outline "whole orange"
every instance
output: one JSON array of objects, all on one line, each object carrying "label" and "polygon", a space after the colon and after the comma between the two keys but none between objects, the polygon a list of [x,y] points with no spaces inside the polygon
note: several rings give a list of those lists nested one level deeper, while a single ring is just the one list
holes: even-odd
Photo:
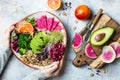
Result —
[{"label": "whole orange", "polygon": [[85,20],[89,18],[90,16],[90,12],[91,14],[89,7],[86,5],[79,5],[75,10],[75,15],[77,19],[81,20]]}]

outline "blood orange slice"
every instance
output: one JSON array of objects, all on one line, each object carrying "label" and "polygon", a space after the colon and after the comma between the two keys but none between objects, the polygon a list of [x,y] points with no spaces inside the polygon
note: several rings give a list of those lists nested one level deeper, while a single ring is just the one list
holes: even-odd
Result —
[{"label": "blood orange slice", "polygon": [[27,32],[32,33],[34,29],[32,25],[29,23],[25,23],[24,25],[19,27],[18,30],[18,32]]},{"label": "blood orange slice", "polygon": [[56,10],[60,8],[61,6],[61,0],[48,0],[48,5],[51,9]]}]

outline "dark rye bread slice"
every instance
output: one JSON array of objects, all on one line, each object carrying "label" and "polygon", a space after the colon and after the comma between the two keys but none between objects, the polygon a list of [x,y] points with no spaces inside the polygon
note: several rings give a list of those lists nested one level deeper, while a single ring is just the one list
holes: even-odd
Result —
[{"label": "dark rye bread slice", "polygon": [[[27,18],[31,18],[34,17],[35,19],[39,18],[43,15],[46,15],[46,17],[51,17],[55,19],[57,21],[59,21],[59,24],[62,28],[61,32],[63,33],[63,43],[66,47],[67,45],[67,37],[66,30],[64,26],[60,20],[59,18],[58,18],[53,14],[49,12],[45,11],[38,11],[40,12],[33,13],[27,16],[13,24],[10,26],[14,26],[15,28],[13,29],[17,29],[17,28],[25,23],[25,19]],[[18,59],[23,63],[28,66],[32,68],[39,69],[44,66],[39,66],[31,64],[28,64],[23,61],[20,57],[22,56],[18,54],[20,53],[16,53],[16,50],[15,52],[11,46],[10,47],[11,49],[13,54],[18,58],[16,59]],[[11,43],[11,38],[10,41]]]},{"label": "dark rye bread slice", "polygon": [[[75,62],[79,64],[77,65],[78,67],[83,65],[87,64],[93,68],[101,68],[105,63],[101,60],[100,55],[101,57],[102,47],[103,46],[100,47],[96,46],[92,46],[93,49],[97,55],[97,58],[95,59],[91,59],[85,55],[85,50],[84,52],[85,49],[82,50],[79,55],[77,53],[76,56],[77,60],[78,58],[78,62]],[[100,18],[95,26],[93,30],[94,31],[99,28],[106,27],[104,26],[109,26],[115,29],[115,31],[111,38],[110,39],[107,43],[103,45],[104,47],[104,45],[108,45],[112,42],[116,41],[120,42],[120,37],[119,39],[120,35],[120,28],[119,24],[115,21],[109,16],[106,14],[102,14]],[[85,30],[81,30],[83,31],[79,33],[82,33],[84,32],[84,34],[87,30],[87,28],[83,29]],[[73,48],[75,52],[76,53],[78,49],[77,49],[73,47]],[[85,34],[81,35],[83,36],[84,39]],[[89,44],[89,39],[88,42]]]}]

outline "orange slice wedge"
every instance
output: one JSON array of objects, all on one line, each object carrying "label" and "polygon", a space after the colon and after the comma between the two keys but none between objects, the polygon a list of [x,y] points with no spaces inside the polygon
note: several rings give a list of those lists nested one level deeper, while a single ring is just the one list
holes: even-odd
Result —
[{"label": "orange slice wedge", "polygon": [[61,0],[48,0],[48,5],[51,9],[56,10],[60,8],[61,6],[61,2],[62,4]]},{"label": "orange slice wedge", "polygon": [[34,29],[32,25],[30,23],[26,23],[24,24],[18,28],[18,32],[23,32],[28,33],[32,33]]}]

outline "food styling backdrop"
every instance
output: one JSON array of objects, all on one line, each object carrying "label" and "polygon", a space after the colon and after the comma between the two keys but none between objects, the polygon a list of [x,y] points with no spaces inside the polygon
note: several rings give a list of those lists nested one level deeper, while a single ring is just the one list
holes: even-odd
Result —
[{"label": "food styling backdrop", "polygon": [[[54,11],[48,8],[47,4],[47,0],[0,0],[0,31],[2,34],[2,30],[8,26],[9,25],[19,20],[29,14],[34,12],[41,11],[49,11],[53,13],[60,18],[64,25],[67,31],[68,37],[68,45],[65,54],[65,59],[63,67],[59,76],[54,78],[50,78],[49,80],[90,80],[119,80],[120,78],[120,65],[119,61],[120,59],[117,60],[111,64],[106,65],[106,66],[101,69],[97,70],[96,69],[92,69],[88,66],[77,68],[74,65],[73,67],[72,61],[75,56],[74,52],[72,49],[72,40],[75,32],[79,32],[86,24],[89,20],[81,21],[76,19],[74,15],[74,11],[77,6],[81,4],[87,4],[91,10],[93,16],[101,7],[104,11],[103,12],[108,14],[109,15],[119,23],[120,23],[120,9],[119,4],[120,6],[120,0],[62,0],[63,4],[63,6],[60,10]],[[20,80],[33,71],[35,70],[26,66],[22,63],[14,56],[12,55],[6,67],[6,68],[0,78],[0,80]],[[67,4],[68,6],[65,5]],[[1,39],[1,35],[0,37]]]}]

